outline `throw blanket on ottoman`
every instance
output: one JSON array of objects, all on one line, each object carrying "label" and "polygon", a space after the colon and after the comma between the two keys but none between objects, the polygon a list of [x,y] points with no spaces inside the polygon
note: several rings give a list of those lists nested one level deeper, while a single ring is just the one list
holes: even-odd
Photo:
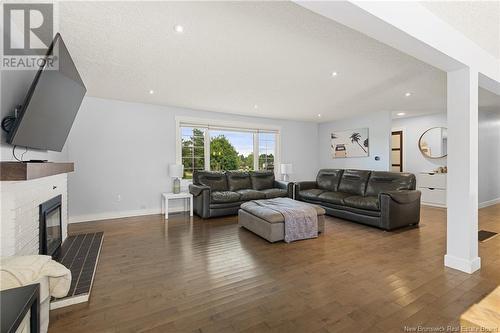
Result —
[{"label": "throw blanket on ottoman", "polygon": [[288,243],[293,241],[318,237],[318,223],[317,212],[315,208],[309,204],[294,200],[291,200],[287,198],[274,198],[276,199],[260,200],[253,201],[255,204],[272,209],[282,214],[284,218],[285,232],[285,236],[284,241]]}]

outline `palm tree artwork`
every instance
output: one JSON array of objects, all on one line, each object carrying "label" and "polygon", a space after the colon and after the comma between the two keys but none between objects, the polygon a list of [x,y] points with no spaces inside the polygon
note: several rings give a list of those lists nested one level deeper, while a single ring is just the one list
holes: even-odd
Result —
[{"label": "palm tree artwork", "polygon": [[333,159],[340,158],[363,157],[368,156],[369,146],[369,128],[355,128],[357,129],[340,130],[332,131],[330,135],[331,155]]},{"label": "palm tree artwork", "polygon": [[[366,154],[367,152],[367,151],[360,143],[361,136],[360,133],[356,132],[353,132],[349,138],[350,139],[352,143],[357,143]],[[366,140],[365,142],[367,143]]]},{"label": "palm tree artwork", "polygon": [[[333,142],[333,140],[338,138],[333,132],[331,135],[331,139],[332,141],[330,142]],[[335,149],[335,147],[332,143],[331,146],[332,151],[336,150]]]}]

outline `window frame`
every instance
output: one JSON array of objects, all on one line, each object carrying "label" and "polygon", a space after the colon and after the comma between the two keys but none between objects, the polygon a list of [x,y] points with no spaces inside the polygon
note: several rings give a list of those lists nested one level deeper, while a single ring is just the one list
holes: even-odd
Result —
[{"label": "window frame", "polygon": [[[267,134],[270,132],[258,132],[254,134],[254,155],[256,158],[254,157],[254,168],[255,170],[259,170],[260,162],[260,158],[261,150],[260,152],[261,145],[260,138],[260,134]],[[279,170],[277,167],[278,162],[277,157],[277,153],[275,152],[273,160],[273,163],[275,175],[278,174]],[[278,140],[276,135],[275,140],[275,150],[277,151]],[[255,137],[257,137],[257,139],[255,142]],[[266,155],[268,155],[267,152],[266,150]],[[267,140],[262,140],[265,141],[269,141]]]},{"label": "window frame", "polygon": [[[182,117],[175,117],[176,127],[176,164],[182,164],[182,138],[181,127],[205,128],[204,137],[205,170],[210,171],[210,129],[215,130],[222,130],[239,132],[253,132],[253,138],[254,170],[259,170],[259,133],[274,133],[276,138],[275,143],[274,172],[277,176],[279,172],[279,166],[281,158],[281,126],[276,126],[265,124],[241,122],[237,122],[218,120],[200,118]],[[190,181],[190,179],[183,178],[183,180]]]},{"label": "window frame", "polygon": [[[182,126],[178,126],[178,136],[177,141],[179,141],[179,145],[178,150],[180,150],[180,154],[179,152],[180,157],[177,159],[176,157],[176,164],[183,164],[182,157],[182,152],[183,148],[182,143],[183,135],[181,130]],[[208,155],[208,159],[207,158],[207,154],[205,153],[207,148],[207,137],[209,137],[207,134],[208,130],[204,128],[203,133],[203,154],[205,170],[207,169],[206,162],[207,164],[207,160],[209,161],[209,157]],[[195,170],[193,165],[193,174]],[[209,142],[208,144],[208,149],[209,147]],[[194,147],[193,145],[193,149],[194,151]]]}]

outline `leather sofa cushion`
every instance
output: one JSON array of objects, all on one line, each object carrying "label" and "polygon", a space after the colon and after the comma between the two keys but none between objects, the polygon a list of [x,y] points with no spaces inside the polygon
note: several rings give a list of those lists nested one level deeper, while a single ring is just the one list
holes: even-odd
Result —
[{"label": "leather sofa cushion", "polygon": [[351,194],[349,194],[341,192],[322,192],[318,197],[319,200],[330,203],[336,204],[343,205],[344,203],[343,199],[347,197],[351,196]]},{"label": "leather sofa cushion", "polygon": [[310,189],[308,190],[303,190],[299,192],[299,196],[305,199],[314,200],[319,200],[318,197],[321,194],[326,191],[320,189]]},{"label": "leather sofa cushion", "polygon": [[250,175],[248,172],[240,171],[227,171],[226,173],[228,185],[230,191],[237,191],[243,189],[252,189]]},{"label": "leather sofa cushion", "polygon": [[266,198],[266,194],[260,191],[255,190],[251,189],[245,189],[241,190],[238,190],[237,193],[241,194],[241,198],[239,198],[243,201],[256,200],[260,199],[264,199]]},{"label": "leather sofa cushion", "polygon": [[274,187],[274,181],[275,179],[274,172],[270,171],[254,171],[250,172],[252,188],[255,190],[259,190],[270,189]]},{"label": "leather sofa cushion", "polygon": [[236,202],[217,203],[211,203],[209,207],[211,209],[218,209],[235,208],[239,208],[240,206],[243,202],[242,201],[238,201]]},{"label": "leather sofa cushion", "polygon": [[318,188],[323,189],[329,191],[337,191],[338,187],[343,171],[342,169],[322,169],[318,172],[316,180]]},{"label": "leather sofa cushion", "polygon": [[213,191],[211,194],[211,201],[214,203],[227,203],[240,201],[240,199],[241,195],[238,193],[230,191]]},{"label": "leather sofa cushion", "polygon": [[364,215],[372,217],[380,217],[381,215],[381,211],[379,210],[370,210],[357,208],[345,205],[339,205],[326,202],[321,202],[321,206],[327,208],[334,209],[338,211],[347,211],[361,215]]},{"label": "leather sofa cushion", "polygon": [[211,191],[227,191],[228,189],[227,183],[227,179],[225,174],[221,172],[207,171],[200,171],[196,173],[195,181],[197,181],[200,185],[204,185],[210,187]]},{"label": "leather sofa cushion", "polygon": [[366,196],[378,196],[382,192],[400,190],[411,190],[415,189],[415,185],[416,181],[414,175],[409,173],[398,173],[390,172],[372,171],[367,185],[366,192]]},{"label": "leather sofa cushion", "polygon": [[261,190],[260,192],[265,194],[265,197],[268,199],[280,197],[287,197],[288,195],[288,194],[287,190],[276,188],[271,188],[273,189],[269,189]]},{"label": "leather sofa cushion", "polygon": [[368,196],[365,197],[361,196],[350,196],[343,199],[346,206],[348,206],[362,209],[369,210],[379,211],[380,207],[378,197]]},{"label": "leather sofa cushion", "polygon": [[365,192],[367,182],[370,175],[370,171],[362,170],[344,170],[341,179],[338,191],[351,194],[363,196]]}]

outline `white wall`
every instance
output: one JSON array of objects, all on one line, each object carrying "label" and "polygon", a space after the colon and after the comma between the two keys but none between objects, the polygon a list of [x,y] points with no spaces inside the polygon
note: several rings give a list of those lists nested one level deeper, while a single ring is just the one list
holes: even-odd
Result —
[{"label": "white wall", "polygon": [[403,162],[403,171],[408,172],[415,173],[432,171],[433,170],[440,166],[445,166],[447,162],[446,158],[432,159],[426,157],[419,151],[418,143],[420,136],[428,129],[434,127],[447,127],[446,113],[437,113],[439,114],[434,114],[416,117],[394,119],[392,122],[392,130],[403,130],[403,151],[404,155]]},{"label": "white wall", "polygon": [[[479,156],[478,160],[479,168],[478,201],[481,206],[500,201],[500,164],[500,111],[479,111]],[[409,118],[393,119],[392,126],[392,130],[403,130],[404,136],[404,171],[415,173],[431,171],[440,166],[448,165],[446,158],[436,159],[430,159],[422,155],[418,147],[418,141],[422,133],[426,130],[432,127],[447,127],[446,113],[435,114]]]},{"label": "white wall", "polygon": [[[374,113],[358,117],[319,124],[319,167],[322,168],[362,169],[388,171],[390,167],[390,143],[391,121],[391,112],[374,112]],[[353,129],[369,127],[369,157],[341,158],[333,159],[331,153],[331,132],[336,131]],[[380,157],[379,161],[374,160],[376,156]]]},{"label": "white wall", "polygon": [[479,112],[479,195],[478,195],[480,206],[483,206],[487,204],[500,203],[500,116],[500,110],[488,112]]},{"label": "white wall", "polygon": [[167,165],[175,162],[175,116],[194,117],[256,123],[281,126],[281,160],[293,164],[294,173],[291,179],[313,179],[318,171],[318,152],[317,148],[318,128],[317,123],[278,120],[234,115],[164,106],[152,105],[86,97],[78,114],[68,140],[68,149],[69,159],[75,162],[75,172],[69,175],[69,205],[70,221],[80,221],[121,216],[160,213],[160,193],[171,191],[171,180],[167,174]]}]

